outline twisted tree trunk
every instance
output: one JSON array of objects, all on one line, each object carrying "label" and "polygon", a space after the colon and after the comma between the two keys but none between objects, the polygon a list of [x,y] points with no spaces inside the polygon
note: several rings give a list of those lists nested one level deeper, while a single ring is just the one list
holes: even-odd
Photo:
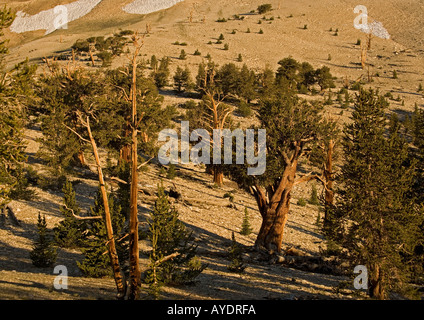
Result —
[{"label": "twisted tree trunk", "polygon": [[290,206],[291,192],[294,185],[298,161],[296,157],[289,165],[287,165],[280,180],[275,186],[267,188],[266,192],[259,186],[254,186],[252,190],[258,205],[259,210],[263,219],[261,227],[255,243],[255,246],[259,249],[263,249],[272,254],[277,253],[281,251],[284,230],[288,217]]}]

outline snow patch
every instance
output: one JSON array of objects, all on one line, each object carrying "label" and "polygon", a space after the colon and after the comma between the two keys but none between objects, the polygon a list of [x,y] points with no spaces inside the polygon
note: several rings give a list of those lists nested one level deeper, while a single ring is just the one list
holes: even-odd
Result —
[{"label": "snow patch", "polygon": [[175,5],[180,2],[185,1],[183,0],[135,0],[135,1],[123,7],[123,10],[128,13],[133,14],[147,14],[151,13],[165,9],[167,9]]},{"label": "snow patch", "polygon": [[58,29],[65,27],[70,22],[78,19],[90,13],[102,0],[80,0],[61,6],[57,6],[51,9],[42,11],[32,16],[22,11],[17,12],[16,17],[10,28],[11,31],[17,33],[21,33],[29,31],[42,30],[46,30],[46,35]]}]

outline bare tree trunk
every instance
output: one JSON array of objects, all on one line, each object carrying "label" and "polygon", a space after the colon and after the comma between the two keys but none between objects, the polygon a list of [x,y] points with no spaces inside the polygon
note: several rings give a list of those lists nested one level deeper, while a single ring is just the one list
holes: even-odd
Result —
[{"label": "bare tree trunk", "polygon": [[366,66],[367,50],[361,43],[361,66],[363,70],[364,70]]},{"label": "bare tree trunk", "polygon": [[213,182],[219,186],[223,185],[223,176],[224,176],[222,168],[220,165],[214,165],[213,170]]},{"label": "bare tree trunk", "polygon": [[129,232],[130,256],[129,260],[130,266],[130,276],[129,283],[130,289],[128,299],[133,300],[137,299],[139,294],[139,289],[141,281],[140,277],[141,277],[139,262],[138,229],[138,210],[137,206],[138,186],[138,146],[137,129],[138,125],[137,112],[137,88],[136,84],[137,80],[137,60],[138,53],[141,47],[137,47],[132,63],[133,69],[131,95],[132,105],[132,130],[131,137],[132,135],[131,156],[131,176],[130,199],[130,217],[129,226],[130,230]]},{"label": "bare tree trunk", "polygon": [[92,47],[94,46],[90,45],[89,48],[89,53],[93,68],[95,66],[94,55],[93,57]]},{"label": "bare tree trunk", "polygon": [[77,159],[80,166],[85,167],[86,166],[86,162],[84,154],[82,150],[79,150],[77,155],[76,156]]},{"label": "bare tree trunk", "polygon": [[118,298],[122,299],[125,297],[126,285],[124,277],[120,267],[119,260],[116,248],[112,225],[108,198],[101,166],[97,146],[92,134],[91,129],[89,122],[89,117],[87,117],[87,129],[98,169],[99,182],[104,206],[105,216],[105,222],[108,240],[107,244],[108,246],[108,250],[113,270],[114,277],[117,288],[118,294]]},{"label": "bare tree trunk", "polygon": [[330,140],[328,145],[326,162],[324,168],[324,207],[325,213],[323,225],[324,229],[328,229],[332,227],[333,220],[331,216],[334,204],[333,178],[333,160],[334,146],[335,144],[333,140]]}]

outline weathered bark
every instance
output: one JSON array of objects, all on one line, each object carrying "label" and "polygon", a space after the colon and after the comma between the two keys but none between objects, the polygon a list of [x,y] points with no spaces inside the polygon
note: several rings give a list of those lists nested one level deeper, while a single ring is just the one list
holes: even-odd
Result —
[{"label": "weathered bark", "polygon": [[141,47],[137,47],[133,57],[132,66],[133,64],[132,86],[131,90],[132,112],[132,130],[131,135],[132,139],[131,150],[131,175],[130,198],[129,244],[130,245],[129,272],[129,289],[128,299],[133,300],[138,298],[141,281],[141,276],[139,262],[139,249],[138,242],[139,238],[138,233],[138,210],[137,206],[138,190],[138,147],[137,128],[138,124],[137,113],[137,88],[136,84],[137,78],[137,59],[138,53]]},{"label": "weathered bark", "polygon": [[213,182],[219,186],[223,185],[223,176],[224,176],[222,168],[220,165],[215,165],[213,168]]},{"label": "weathered bark", "polygon": [[95,158],[96,163],[98,171],[99,181],[103,202],[105,215],[105,222],[108,240],[107,244],[115,281],[117,288],[118,294],[118,298],[124,298],[126,290],[126,285],[123,274],[120,267],[119,260],[116,248],[113,230],[112,226],[111,217],[108,198],[101,166],[97,146],[92,134],[91,129],[89,122],[89,117],[87,117],[87,129]]},{"label": "weathered bark", "polygon": [[92,49],[93,49],[93,47],[95,46],[91,45],[89,47],[89,53],[93,68],[94,66],[95,68],[95,62]]},{"label": "weathered bark", "polygon": [[131,145],[126,145],[122,147],[120,151],[120,156],[119,161],[124,161],[124,163],[129,163],[131,160]]},{"label": "weathered bark", "polygon": [[255,243],[255,246],[259,249],[264,249],[271,254],[277,253],[281,251],[284,230],[288,217],[290,206],[291,193],[294,183],[297,167],[297,158],[294,158],[286,167],[281,178],[275,188],[271,187],[267,190],[268,196],[261,187],[257,186],[253,188],[253,192],[263,219],[261,227]]},{"label": "weathered bark", "polygon": [[80,166],[84,167],[86,166],[86,162],[84,154],[82,150],[79,150],[77,155],[76,156],[78,162]]},{"label": "weathered bark", "polygon": [[376,299],[380,300],[384,300],[386,297],[385,289],[382,285],[383,281],[383,275],[381,271],[379,266],[375,263],[371,269],[370,267],[369,274],[369,293],[370,297]]}]

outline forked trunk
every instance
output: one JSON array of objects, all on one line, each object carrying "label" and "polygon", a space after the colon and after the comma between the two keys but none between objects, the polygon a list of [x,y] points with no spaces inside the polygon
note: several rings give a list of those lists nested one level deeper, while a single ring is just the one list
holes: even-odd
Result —
[{"label": "forked trunk", "polygon": [[294,185],[294,181],[296,173],[297,164],[297,160],[294,160],[291,164],[286,167],[276,189],[269,189],[268,200],[265,192],[258,187],[256,187],[256,191],[254,194],[258,204],[259,210],[262,216],[262,224],[256,240],[255,245],[258,249],[264,249],[272,254],[281,252],[284,229],[287,221],[290,208],[290,204],[291,192]]},{"label": "forked trunk", "polygon": [[283,236],[284,232],[284,228],[288,218],[289,208],[289,204],[279,208],[278,212],[271,208],[268,208],[265,213],[260,230],[255,243],[255,247],[265,249],[269,254],[277,253],[281,251]]}]

